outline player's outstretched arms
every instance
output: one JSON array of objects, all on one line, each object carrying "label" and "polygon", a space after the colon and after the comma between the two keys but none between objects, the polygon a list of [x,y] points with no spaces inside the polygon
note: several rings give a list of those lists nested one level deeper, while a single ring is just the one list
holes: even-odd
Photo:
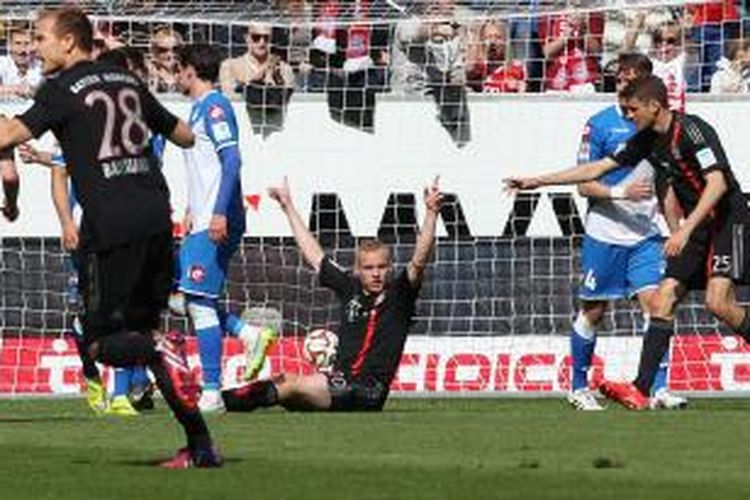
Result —
[{"label": "player's outstretched arms", "polygon": [[184,148],[192,148],[195,142],[195,135],[188,125],[184,121],[180,119],[168,138],[172,142],[177,145]]},{"label": "player's outstretched arms", "polygon": [[642,180],[638,180],[623,186],[608,186],[598,181],[590,181],[578,184],[577,188],[580,195],[588,198],[601,199],[626,199],[632,201],[638,201],[650,198],[654,196],[654,189],[652,183]]},{"label": "player's outstretched arms", "polygon": [[417,284],[422,280],[423,274],[433,246],[435,237],[437,219],[441,209],[443,201],[443,194],[439,188],[439,176],[437,176],[431,185],[425,188],[424,193],[424,200],[426,212],[422,227],[418,235],[415,247],[414,253],[407,267],[407,273],[409,280],[412,284]]},{"label": "player's outstretched arms", "polygon": [[547,174],[530,177],[513,177],[502,179],[506,189],[510,191],[517,190],[532,190],[542,186],[555,185],[574,184],[596,179],[618,165],[613,159],[608,157],[592,162],[580,164],[574,167]]},{"label": "player's outstretched arms", "polygon": [[322,248],[317,240],[309,230],[301,218],[295,207],[290,193],[288,180],[286,175],[281,186],[273,187],[268,188],[268,193],[271,198],[277,201],[280,207],[285,214],[287,218],[295,238],[296,242],[306,261],[318,272],[325,254]]}]

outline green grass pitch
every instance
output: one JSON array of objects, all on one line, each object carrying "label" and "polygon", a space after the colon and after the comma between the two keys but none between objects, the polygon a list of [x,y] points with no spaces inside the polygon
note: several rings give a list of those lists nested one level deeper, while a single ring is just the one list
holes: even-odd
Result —
[{"label": "green grass pitch", "polygon": [[166,471],[152,465],[182,445],[181,433],[160,402],[157,412],[129,420],[90,416],[83,400],[0,400],[0,498],[5,499],[228,499],[439,499],[468,500],[489,498],[508,499],[745,499],[750,498],[750,400],[695,400],[687,411],[632,413],[615,406],[596,414],[575,412],[559,400],[462,400],[392,400],[381,414],[288,413],[277,410],[211,416],[208,421],[228,463],[222,470]]}]

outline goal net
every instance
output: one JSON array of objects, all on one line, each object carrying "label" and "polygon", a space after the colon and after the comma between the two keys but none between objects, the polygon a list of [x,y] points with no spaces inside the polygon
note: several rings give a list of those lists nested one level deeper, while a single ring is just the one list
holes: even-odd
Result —
[{"label": "goal net", "polygon": [[[706,96],[724,48],[742,41],[749,21],[733,2],[607,1],[442,0],[418,1],[280,0],[276,2],[104,1],[82,2],[96,22],[98,46],[139,46],[145,55],[149,87],[179,116],[188,117],[191,104],[180,97],[176,86],[174,50],[184,43],[207,42],[221,47],[232,61],[222,73],[222,88],[233,97],[240,122],[248,232],[231,265],[225,298],[228,308],[254,322],[280,321],[282,337],[263,373],[312,371],[299,353],[305,333],[318,328],[337,329],[339,307],[301,259],[282,215],[264,191],[288,174],[297,206],[327,251],[341,264],[351,268],[359,240],[376,237],[392,245],[396,270],[408,263],[423,214],[422,187],[439,173],[447,197],[440,219],[437,245],[422,288],[416,318],[393,389],[395,394],[454,395],[555,394],[569,389],[568,334],[577,306],[580,246],[586,203],[567,187],[511,196],[501,192],[502,177],[560,168],[574,162],[585,119],[612,102],[616,55],[625,47],[659,57],[676,80],[673,89],[686,95],[687,110],[705,116],[719,131],[743,187],[749,181],[739,167],[748,153],[745,124],[750,102],[740,96]],[[46,170],[19,165],[21,174],[20,219],[12,224],[0,219],[0,394],[78,393],[81,380],[73,343],[67,338],[77,306],[71,263],[60,245]],[[693,294],[678,309],[678,325],[671,349],[670,385],[673,390],[730,394],[747,390],[750,351],[738,337],[727,336],[702,307],[702,294]],[[640,348],[641,316],[636,304],[623,300],[613,303],[601,328],[592,377],[630,378],[635,372]],[[34,55],[19,49],[17,37],[35,11],[60,2],[3,2],[0,8],[5,59],[34,72]],[[180,151],[167,147],[163,166],[172,190],[177,243],[186,188]],[[3,75],[3,113],[18,113],[29,105],[23,86]],[[238,342],[228,339],[225,351],[225,384],[236,385],[245,370]],[[165,314],[165,327],[191,331],[185,318]],[[53,147],[48,137],[39,146]]]}]

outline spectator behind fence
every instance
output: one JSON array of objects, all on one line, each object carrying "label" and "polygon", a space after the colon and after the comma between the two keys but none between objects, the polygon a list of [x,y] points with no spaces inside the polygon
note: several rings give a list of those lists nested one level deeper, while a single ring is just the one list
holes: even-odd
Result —
[{"label": "spectator behind fence", "polygon": [[[680,20],[669,19],[661,23],[651,34],[651,47],[648,52],[653,65],[653,74],[661,79],[667,87],[670,109],[684,111],[687,91],[686,72],[687,54],[683,46],[683,34]],[[645,12],[639,12],[627,32],[623,44],[623,52],[632,51],[638,44],[639,35],[643,32],[646,16]]]},{"label": "spectator behind fence", "polygon": [[425,10],[425,17],[435,16],[436,20],[419,20],[411,19],[400,22],[396,27],[392,55],[392,65],[391,88],[398,93],[424,93],[432,95],[438,109],[438,119],[456,144],[461,147],[470,142],[470,117],[466,97],[466,78],[465,59],[466,39],[465,28],[458,23],[450,20],[457,18],[455,3],[444,0],[432,0]]},{"label": "spectator behind fence", "polygon": [[508,61],[507,53],[508,39],[508,29],[507,24],[501,21],[491,20],[483,23],[473,35],[468,45],[466,73],[467,86],[477,92],[507,93],[505,92],[526,92],[526,74],[523,63],[518,60]]},{"label": "spectator behind fence", "polygon": [[335,32],[336,53],[329,61],[332,66],[329,70],[327,93],[330,114],[333,119],[339,122],[366,132],[374,132],[375,95],[388,87],[390,54],[389,55],[390,35],[389,26],[372,17],[370,2],[363,2],[350,4],[340,14],[350,21],[345,25],[338,26]]},{"label": "spectator behind fence", "polygon": [[313,16],[315,21],[312,36],[312,40],[309,53],[311,68],[308,84],[308,90],[312,92],[323,92],[328,88],[331,69],[336,66],[337,51],[336,32],[337,24],[341,11],[339,0],[314,0],[313,5]]},{"label": "spectator behind fence", "polygon": [[36,57],[34,53],[31,26],[27,23],[16,23],[11,25],[8,31],[8,56],[0,56],[0,96],[13,96],[25,98],[30,97],[43,80],[40,61]]},{"label": "spectator behind fence", "polygon": [[149,75],[148,81],[150,90],[157,93],[175,92],[177,79],[177,59],[174,51],[183,44],[183,36],[172,27],[164,25],[156,28],[151,34],[150,47],[150,52],[147,64]]},{"label": "spectator behind fence", "polygon": [[[513,58],[524,62],[526,77],[526,92],[539,92],[543,89],[544,71],[544,58],[539,36],[539,23],[537,17],[532,15],[513,17],[510,21],[510,54]],[[520,0],[518,5],[526,5],[529,12],[533,14],[537,0]]]},{"label": "spectator behind fence", "polygon": [[651,57],[653,66],[653,74],[663,80],[667,89],[670,109],[684,111],[686,99],[687,84],[685,76],[686,54],[682,44],[683,39],[681,26],[677,22],[669,21],[660,26],[652,35],[653,45]]},{"label": "spectator behind fence", "polygon": [[282,16],[287,21],[283,26],[274,27],[271,40],[273,53],[278,53],[291,66],[296,78],[296,90],[304,92],[308,90],[308,83],[312,66],[310,62],[310,46],[312,42],[312,30],[310,26],[311,13],[308,3],[303,0],[279,0]]},{"label": "spectator behind fence", "polygon": [[685,8],[687,12],[686,22],[689,27],[687,31],[687,40],[689,44],[689,51],[695,53],[696,64],[689,66],[686,76],[689,92],[708,92],[710,85],[711,77],[716,68],[716,63],[722,56],[724,40],[738,39],[740,30],[739,21],[739,12],[735,0],[718,0],[711,2],[687,4]]},{"label": "spectator behind fence", "polygon": [[[27,23],[13,23],[7,33],[9,55],[0,57],[0,97],[14,97],[27,98],[32,97],[36,89],[43,81],[41,65],[33,53],[31,26]],[[0,151],[0,178],[2,182],[2,197],[0,197],[0,213],[11,223],[19,217],[18,197],[20,182],[15,162],[15,155],[12,147]]]},{"label": "spectator behind fence", "polygon": [[724,94],[728,93],[739,94],[746,94],[750,92],[750,39],[743,40],[729,40],[726,44],[725,56],[717,62],[717,69],[712,76],[711,80],[710,91],[713,94]]},{"label": "spectator behind fence", "polygon": [[266,137],[271,133],[282,128],[287,105],[294,88],[295,79],[292,68],[278,56],[270,52],[271,25],[256,22],[249,25],[246,34],[247,52],[238,57],[225,60],[221,65],[219,79],[222,90],[226,95],[245,98],[248,114],[254,133]]},{"label": "spectator behind fence", "polygon": [[539,30],[540,37],[543,41],[543,49],[547,64],[545,91],[559,91],[581,93],[594,92],[600,79],[600,57],[602,50],[602,40],[604,21],[602,13],[572,13],[565,15],[548,16],[541,19]]},{"label": "spectator behind fence", "polygon": [[[677,20],[675,9],[665,7],[654,7],[647,10],[615,10],[607,11],[603,35],[603,46],[602,63],[603,67],[618,59],[620,52],[637,52],[648,55],[652,45],[651,34],[657,30],[663,23]],[[650,36],[640,36],[646,33]]]}]

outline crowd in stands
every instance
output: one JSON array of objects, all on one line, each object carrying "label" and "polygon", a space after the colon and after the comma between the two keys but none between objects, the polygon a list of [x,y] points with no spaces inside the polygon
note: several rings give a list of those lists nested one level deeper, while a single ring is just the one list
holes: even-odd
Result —
[{"label": "crowd in stands", "polygon": [[[481,15],[484,2],[458,2],[454,0],[424,0],[418,16],[394,17],[373,6],[380,0],[275,0],[278,22],[216,23],[208,17],[179,22],[98,16],[97,20],[97,43],[102,50],[126,45],[140,48],[145,56],[149,84],[156,93],[175,92],[175,50],[186,42],[207,41],[222,46],[228,55],[221,72],[221,86],[226,93],[247,101],[249,107],[272,100],[283,104],[293,92],[329,92],[333,89],[348,89],[340,98],[348,102],[343,108],[366,107],[376,92],[441,94],[441,98],[460,100],[465,93],[511,93],[534,92],[585,93],[613,91],[616,55],[622,51],[640,51],[651,55],[656,73],[666,80],[677,108],[686,92],[747,93],[750,89],[750,0],[729,0],[626,11],[569,11],[565,14],[504,15],[493,18]],[[29,22],[8,19],[0,28],[0,92],[27,98],[42,78],[34,54]],[[345,121],[352,119],[366,124],[368,116],[340,117]],[[460,120],[461,109],[450,112]]]}]

